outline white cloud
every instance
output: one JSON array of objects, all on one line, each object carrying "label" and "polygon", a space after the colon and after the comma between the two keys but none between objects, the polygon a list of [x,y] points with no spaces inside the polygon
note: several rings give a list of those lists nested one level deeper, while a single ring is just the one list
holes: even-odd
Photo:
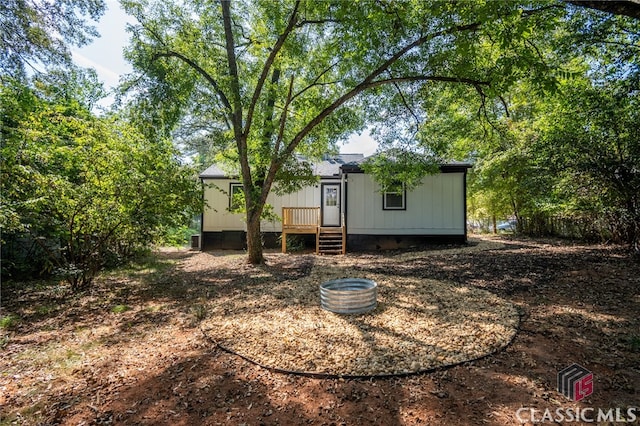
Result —
[{"label": "white cloud", "polygon": [[133,22],[133,18],[127,15],[115,0],[107,0],[107,10],[96,26],[100,36],[94,39],[90,44],[72,51],[73,59],[80,66],[95,69],[100,79],[108,90],[118,85],[120,76],[131,72],[131,66],[123,57],[123,49],[127,44],[130,38],[125,29],[127,22]]},{"label": "white cloud", "polygon": [[361,135],[355,134],[350,136],[348,141],[342,144],[340,151],[343,153],[361,153],[365,155],[365,156],[369,156],[373,154],[377,148],[377,144],[371,137],[368,131],[366,129]]},{"label": "white cloud", "polygon": [[80,66],[86,68],[94,68],[96,71],[100,80],[104,82],[106,88],[108,89],[117,86],[119,82],[119,74],[116,72],[88,58],[82,54],[75,50],[72,53],[74,62]]}]

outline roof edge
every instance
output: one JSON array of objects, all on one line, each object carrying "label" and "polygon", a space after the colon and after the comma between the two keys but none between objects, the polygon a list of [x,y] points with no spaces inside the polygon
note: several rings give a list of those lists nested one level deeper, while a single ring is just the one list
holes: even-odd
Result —
[{"label": "roof edge", "polygon": [[[466,173],[467,170],[473,167],[471,163],[445,163],[439,165],[440,171],[442,173]],[[342,173],[366,173],[360,166],[360,164],[346,164],[341,167]]]}]

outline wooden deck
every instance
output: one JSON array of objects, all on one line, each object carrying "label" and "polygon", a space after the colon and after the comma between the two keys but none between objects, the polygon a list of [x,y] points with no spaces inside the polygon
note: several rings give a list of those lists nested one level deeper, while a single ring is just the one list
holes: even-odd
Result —
[{"label": "wooden deck", "polygon": [[344,218],[342,227],[321,227],[321,211],[320,207],[282,207],[282,253],[286,253],[287,239],[288,234],[316,234],[316,254],[343,254],[346,252]]}]

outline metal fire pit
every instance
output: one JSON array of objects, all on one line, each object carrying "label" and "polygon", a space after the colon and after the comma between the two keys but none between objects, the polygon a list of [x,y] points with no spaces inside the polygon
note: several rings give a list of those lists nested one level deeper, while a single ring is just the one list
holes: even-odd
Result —
[{"label": "metal fire pit", "polygon": [[326,310],[336,313],[345,314],[360,314],[375,309],[377,305],[377,283],[371,280],[358,278],[344,278],[325,282],[320,285],[320,291],[321,307]]}]

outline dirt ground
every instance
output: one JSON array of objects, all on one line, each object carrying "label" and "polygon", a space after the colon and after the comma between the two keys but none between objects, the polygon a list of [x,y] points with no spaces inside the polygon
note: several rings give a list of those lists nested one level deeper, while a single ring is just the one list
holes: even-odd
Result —
[{"label": "dirt ground", "polygon": [[[65,286],[49,283],[3,283],[0,337],[0,424],[48,424],[295,425],[505,425],[543,423],[598,424],[640,424],[640,262],[623,247],[577,244],[566,241],[486,238],[473,238],[468,247],[429,247],[414,251],[349,254],[344,257],[360,272],[396,277],[422,277],[488,290],[515,305],[521,312],[520,328],[513,342],[497,354],[450,368],[405,377],[376,379],[319,379],[272,372],[219,349],[202,334],[201,327],[215,298],[234,296],[248,286],[261,286],[308,275],[318,258],[311,254],[267,254],[267,266],[247,266],[241,253],[203,253],[173,250],[160,252],[154,262],[102,275],[91,290],[81,295],[70,295]],[[593,373],[593,393],[576,403],[557,392],[557,372],[576,362]]]}]

